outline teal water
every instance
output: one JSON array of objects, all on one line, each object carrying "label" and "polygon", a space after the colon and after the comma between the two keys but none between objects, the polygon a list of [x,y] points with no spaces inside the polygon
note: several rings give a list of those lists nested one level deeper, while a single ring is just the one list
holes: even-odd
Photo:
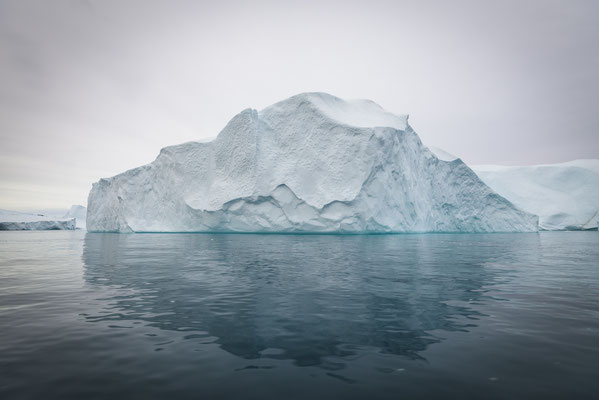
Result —
[{"label": "teal water", "polygon": [[459,234],[340,236],[331,235],[87,234],[83,231],[0,232],[0,399],[138,399],[167,398],[211,399],[246,398],[262,399],[533,398],[596,398],[599,388],[599,238],[598,232],[547,232],[531,234]]}]

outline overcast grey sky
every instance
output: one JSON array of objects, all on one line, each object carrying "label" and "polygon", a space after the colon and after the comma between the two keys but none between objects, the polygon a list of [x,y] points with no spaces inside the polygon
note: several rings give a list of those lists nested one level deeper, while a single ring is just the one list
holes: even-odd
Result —
[{"label": "overcast grey sky", "polygon": [[410,114],[410,122],[425,144],[435,145],[461,157],[468,163],[533,164],[599,157],[599,1],[509,1],[280,1],[147,1],[117,0],[89,1],[0,0],[0,208],[16,209],[65,208],[74,203],[84,204],[92,182],[154,160],[161,147],[216,135],[235,114],[247,107],[258,109],[295,94],[308,91],[324,91],[343,98],[369,98],[393,112]]}]

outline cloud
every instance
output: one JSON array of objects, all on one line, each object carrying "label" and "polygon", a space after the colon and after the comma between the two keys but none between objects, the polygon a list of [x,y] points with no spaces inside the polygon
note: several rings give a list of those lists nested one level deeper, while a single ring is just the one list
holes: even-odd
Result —
[{"label": "cloud", "polygon": [[[153,160],[163,146],[216,135],[234,114],[248,107],[259,109],[299,92],[325,91],[344,98],[370,98],[392,112],[411,114],[411,121],[424,142],[443,148],[471,163],[529,164],[563,161],[576,158],[598,157],[599,144],[597,136],[599,93],[599,23],[599,3],[591,1],[455,1],[330,1],[296,2],[274,1],[243,2],[153,1],[13,1],[0,2],[0,187],[7,188],[0,197],[0,208],[28,203],[28,207],[66,207],[73,203],[84,203],[91,182]],[[15,197],[16,183],[45,188],[45,195],[38,198]]]}]

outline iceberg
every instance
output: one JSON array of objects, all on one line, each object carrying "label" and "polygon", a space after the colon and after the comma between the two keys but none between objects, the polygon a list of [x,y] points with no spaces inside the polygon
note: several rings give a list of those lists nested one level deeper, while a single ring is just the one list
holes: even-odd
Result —
[{"label": "iceberg", "polygon": [[539,215],[539,228],[546,230],[580,230],[597,229],[599,216],[599,159],[583,159],[563,163],[526,166],[512,166],[480,165],[471,167],[483,181],[495,191],[523,210]]},{"label": "iceberg", "polygon": [[438,158],[424,145],[409,124],[407,115],[394,115],[370,100],[344,100],[325,93],[303,93],[260,110],[246,109],[234,117],[213,141],[191,142],[163,148],[154,162],[93,183],[88,199],[87,228],[89,232],[310,232],[365,233],[436,232],[524,232],[538,230],[538,218],[518,208],[484,184],[472,170],[460,160],[446,161]]},{"label": "iceberg", "polygon": [[85,229],[86,227],[87,207],[80,205],[72,205],[70,209],[64,214],[63,219],[69,219],[76,218],[76,227],[79,229]]},{"label": "iceberg", "polygon": [[0,230],[74,230],[76,227],[76,219],[74,218],[55,219],[44,214],[26,213],[0,209]]}]

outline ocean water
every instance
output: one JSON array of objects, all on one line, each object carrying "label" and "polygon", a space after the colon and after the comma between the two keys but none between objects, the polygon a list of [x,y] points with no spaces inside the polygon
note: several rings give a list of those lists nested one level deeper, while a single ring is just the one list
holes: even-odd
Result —
[{"label": "ocean water", "polygon": [[5,399],[221,399],[256,399],[541,398],[597,398],[599,394],[599,234],[595,232],[547,232],[531,234],[446,234],[343,236],[330,235],[88,234],[81,231],[0,232],[0,398]]}]

